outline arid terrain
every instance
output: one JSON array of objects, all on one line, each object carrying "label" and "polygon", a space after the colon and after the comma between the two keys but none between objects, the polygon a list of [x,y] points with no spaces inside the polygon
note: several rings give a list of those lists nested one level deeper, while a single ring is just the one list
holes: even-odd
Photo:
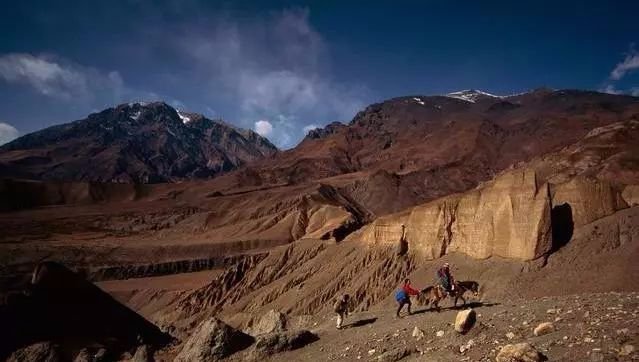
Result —
[{"label": "arid terrain", "polygon": [[[8,342],[0,353],[0,359],[36,342],[51,342],[21,353],[28,356],[60,354],[62,361],[100,353],[108,360],[192,360],[308,360],[541,361],[625,361],[639,358],[639,294],[639,98],[585,91],[541,89],[504,98],[473,90],[441,96],[412,96],[396,98],[368,106],[348,124],[335,123],[313,131],[294,149],[275,152],[267,141],[251,135],[251,147],[239,149],[236,142],[217,143],[205,170],[188,166],[189,172],[165,168],[173,162],[143,162],[134,168],[88,172],[60,172],[82,141],[41,131],[37,137],[28,135],[0,148],[0,196],[0,285],[4,299],[0,312],[10,326],[34,324],[3,336]],[[464,334],[454,331],[456,312],[447,299],[440,313],[414,301],[414,315],[394,319],[394,293],[407,276],[419,288],[435,284],[435,273],[444,261],[451,263],[456,280],[477,280],[480,295],[468,298],[477,320]],[[197,121],[179,122],[183,116],[168,108],[169,118],[153,117],[164,104],[154,104],[139,129],[161,129],[162,122],[178,122],[186,135]],[[332,303],[345,292],[352,296],[346,329],[335,330]],[[87,324],[78,316],[60,331],[50,325],[61,322],[77,303],[80,317],[114,312],[113,320],[98,319]],[[529,343],[529,359],[499,356],[506,344]],[[139,160],[158,160],[166,146],[147,147]],[[97,114],[136,112],[144,105],[124,105]],[[537,336],[532,331],[542,322],[551,322],[553,327]],[[235,139],[247,133],[225,128],[225,138]],[[47,162],[25,162],[50,151]],[[123,154],[106,141],[109,157]],[[187,165],[199,163],[196,156],[179,159]],[[85,154],[83,162],[96,162]],[[127,118],[127,127],[138,127]]]}]

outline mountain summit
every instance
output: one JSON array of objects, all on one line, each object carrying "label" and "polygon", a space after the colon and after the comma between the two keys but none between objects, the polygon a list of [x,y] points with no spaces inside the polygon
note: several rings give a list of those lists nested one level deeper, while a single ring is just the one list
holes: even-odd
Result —
[{"label": "mountain summit", "polygon": [[138,102],[119,105],[90,115],[85,119],[52,127],[26,135],[0,147],[0,176],[6,176],[49,180],[152,183],[186,179],[211,177],[276,152],[277,148],[265,138],[250,130],[238,129],[219,120],[212,120],[198,114],[179,111],[162,102]]}]

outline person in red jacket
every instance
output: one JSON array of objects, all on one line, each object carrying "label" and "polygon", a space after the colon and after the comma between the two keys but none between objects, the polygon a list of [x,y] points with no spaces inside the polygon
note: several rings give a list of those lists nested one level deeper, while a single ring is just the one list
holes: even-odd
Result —
[{"label": "person in red jacket", "polygon": [[399,317],[400,312],[404,305],[408,305],[407,306],[409,316],[411,313],[411,306],[410,295],[418,295],[419,291],[413,288],[411,285],[410,279],[406,278],[402,287],[399,291],[396,292],[396,299],[398,303],[398,308],[396,313],[396,317]]}]

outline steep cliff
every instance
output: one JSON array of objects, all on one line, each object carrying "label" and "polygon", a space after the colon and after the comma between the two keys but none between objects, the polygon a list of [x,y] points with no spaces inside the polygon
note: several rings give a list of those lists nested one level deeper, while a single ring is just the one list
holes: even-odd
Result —
[{"label": "steep cliff", "polygon": [[[558,223],[569,223],[571,228],[579,227],[611,214],[628,206],[617,189],[607,182],[578,176],[562,184],[539,183],[535,170],[528,168],[523,168],[505,172],[494,180],[466,193],[453,195],[414,207],[406,211],[380,218],[348,238],[355,240],[361,240],[374,245],[387,244],[399,244],[402,237],[402,225],[406,227],[404,237],[409,249],[428,259],[438,258],[450,252],[460,252],[475,258],[485,259],[494,256],[524,260],[532,260],[546,255],[556,247],[557,240],[553,240],[553,229],[567,227]],[[564,221],[561,216],[553,217],[563,208],[569,213]]]}]

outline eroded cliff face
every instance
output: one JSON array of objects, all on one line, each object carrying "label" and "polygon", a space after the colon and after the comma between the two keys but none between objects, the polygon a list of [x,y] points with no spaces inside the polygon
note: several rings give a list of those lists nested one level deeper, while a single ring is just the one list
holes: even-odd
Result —
[{"label": "eroded cliff face", "polygon": [[572,211],[572,219],[576,227],[583,226],[601,218],[610,215],[618,210],[628,207],[621,194],[620,189],[614,186],[610,182],[581,177],[576,177],[565,183],[555,185],[551,185],[552,201],[553,205],[557,206],[566,204],[569,205]]},{"label": "eroded cliff face", "polygon": [[565,232],[572,233],[572,229],[592,222],[629,206],[621,196],[620,189],[608,182],[578,176],[565,183],[556,185],[545,182],[540,184],[535,169],[522,168],[505,172],[494,180],[466,193],[453,195],[411,208],[407,211],[381,218],[350,237],[374,245],[399,244],[403,238],[408,245],[408,249],[427,259],[435,259],[451,252],[461,252],[474,258],[483,259],[495,256],[526,261],[536,259],[546,255],[554,249],[561,240],[553,240],[553,228],[571,229]]}]

